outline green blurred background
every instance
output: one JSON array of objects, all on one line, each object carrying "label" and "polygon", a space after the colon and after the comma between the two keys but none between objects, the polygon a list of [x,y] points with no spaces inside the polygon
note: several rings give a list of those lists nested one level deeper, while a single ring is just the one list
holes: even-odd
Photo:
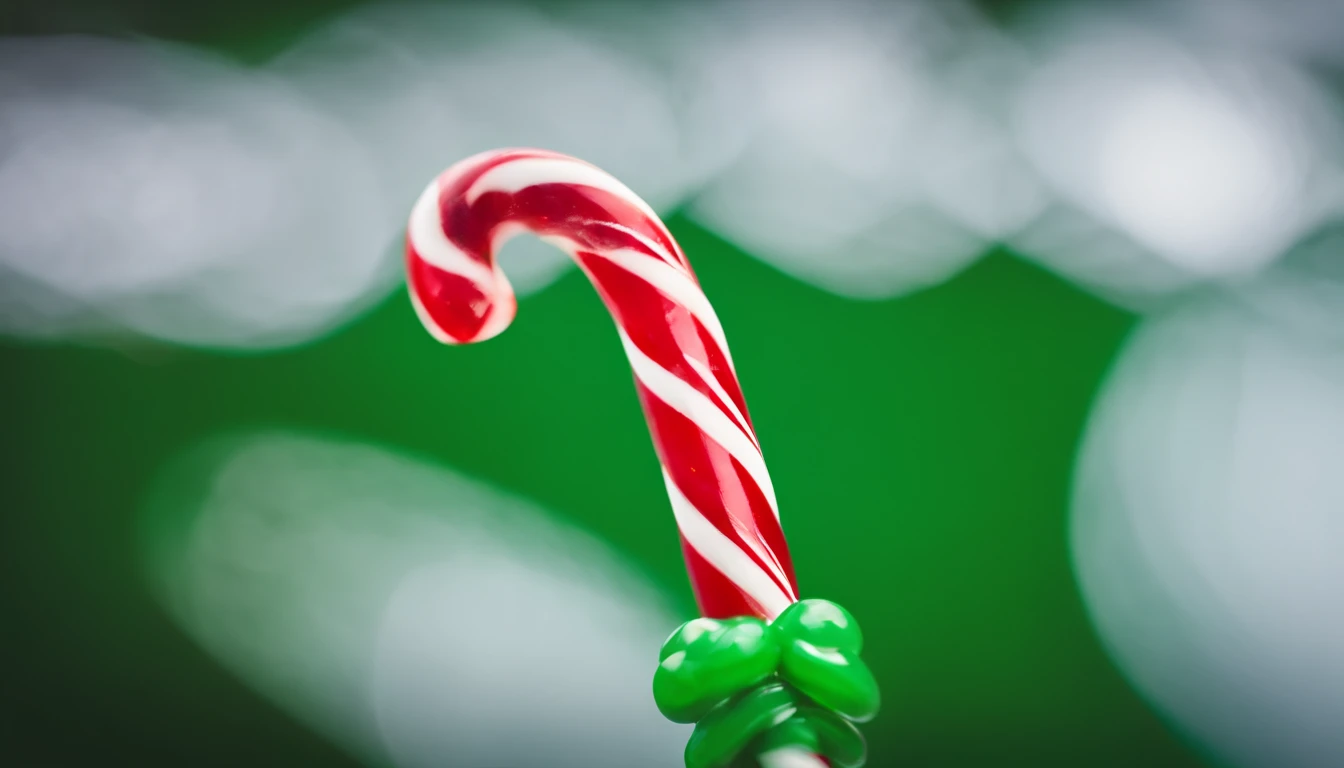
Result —
[{"label": "green blurred background", "polygon": [[[866,654],[887,695],[883,715],[866,729],[875,765],[1201,765],[1122,682],[1091,632],[1070,574],[1065,532],[1070,470],[1089,403],[1133,318],[1002,252],[949,283],[907,300],[865,304],[841,300],[785,278],[683,220],[670,222],[724,321],[786,516],[786,528],[804,593],[838,600],[860,617],[871,640]],[[153,348],[109,351],[5,347],[8,439],[25,452],[6,463],[6,550],[13,735],[6,743],[21,765],[349,765],[346,759],[230,678],[163,617],[138,575],[134,531],[137,503],[160,464],[193,441],[223,429],[254,425],[326,430],[417,451],[533,499],[601,536],[645,565],[653,578],[693,610],[673,526],[626,366],[604,310],[581,275],[574,272],[522,307],[514,328],[488,345],[448,350],[426,337],[400,292],[330,339],[281,355],[229,356]]]},{"label": "green blurred background", "polygon": [[[667,218],[723,320],[774,480],[803,593],[837,600],[859,617],[869,641],[865,654],[884,690],[884,711],[866,730],[874,766],[1213,766],[1161,720],[1113,666],[1090,623],[1071,570],[1068,525],[1072,472],[1093,401],[1138,316],[1063,280],[1011,246],[988,245],[976,263],[939,286],[893,298],[856,301],[801,282],[749,255],[680,211]],[[6,660],[0,764],[26,768],[65,766],[353,766],[357,760],[241,681],[168,616],[146,581],[139,547],[142,503],[161,468],[182,451],[221,432],[273,428],[340,437],[417,455],[518,495],[601,539],[636,565],[685,617],[693,606],[657,466],[612,324],[581,274],[571,270],[545,290],[523,299],[513,328],[487,345],[449,349],[432,343],[398,289],[320,339],[275,350],[199,350],[120,335],[72,345],[9,339],[0,344],[5,444],[0,624]],[[8,3],[0,18],[7,36],[80,32],[161,37],[205,46],[246,62],[263,61],[315,24],[355,3],[323,0],[176,3],[87,1]],[[991,22],[1061,6],[1005,2],[980,6]]]}]

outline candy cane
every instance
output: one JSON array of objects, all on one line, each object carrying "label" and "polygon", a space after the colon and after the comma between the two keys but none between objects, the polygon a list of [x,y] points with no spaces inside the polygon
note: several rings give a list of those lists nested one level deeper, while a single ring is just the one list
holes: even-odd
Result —
[{"label": "candy cane", "polygon": [[679,246],[647,204],[612,176],[578,159],[539,150],[505,150],[482,153],[454,165],[430,184],[414,207],[410,220],[407,251],[410,293],[419,318],[436,338],[451,345],[485,340],[503,331],[516,313],[515,295],[493,256],[503,241],[526,229],[568,253],[587,274],[613,316],[634,374],[681,536],[685,560],[701,612],[710,618],[752,615],[771,620],[798,597],[792,565],[780,525],[774,490],[735,374],[722,327]]},{"label": "candy cane", "polygon": [[[516,312],[515,295],[494,257],[503,240],[527,230],[569,254],[590,279],[613,317],[633,372],[681,538],[684,559],[701,613],[708,618],[752,617],[769,622],[799,602],[793,569],[779,520],[777,501],[734,369],[722,327],[681,249],[651,208],[623,184],[590,164],[561,154],[533,149],[506,149],[477,154],[452,166],[429,185],[412,210],[407,235],[408,284],[413,307],[429,332],[442,343],[463,344],[486,340],[505,330]],[[737,710],[717,709],[725,724],[705,727],[688,747],[688,760],[718,761],[742,746],[722,747],[738,735],[809,713],[776,683]],[[766,765],[794,768],[825,767],[823,759],[787,745],[759,755]],[[804,692],[818,700],[840,702],[838,710],[875,711],[875,684],[869,701],[848,708],[834,692],[845,690],[848,682],[833,689],[824,684]],[[755,646],[766,666],[749,684],[756,685],[771,677],[780,652],[772,640]],[[781,634],[783,647],[806,648],[798,664],[815,666],[815,646]],[[854,665],[842,649],[817,658],[851,676]],[[856,638],[852,653],[858,653],[857,628],[845,613],[836,625]],[[704,634],[698,626],[669,640],[669,644],[690,642]],[[811,723],[831,722],[813,713]],[[808,682],[826,677],[808,673]]]}]

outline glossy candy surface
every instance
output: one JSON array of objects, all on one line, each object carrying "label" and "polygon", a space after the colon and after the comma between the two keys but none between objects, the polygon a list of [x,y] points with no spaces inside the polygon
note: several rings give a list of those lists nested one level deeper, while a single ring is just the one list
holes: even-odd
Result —
[{"label": "glossy candy surface", "polygon": [[[877,714],[880,699],[875,680],[858,654],[862,647],[862,634],[857,623],[846,610],[830,601],[811,599],[793,604],[769,625],[748,616],[726,621],[699,619],[683,624],[664,644],[654,679],[654,697],[661,711],[676,722],[699,722],[687,751],[687,768],[710,768],[733,765],[735,760],[789,748],[821,754],[843,768],[862,765],[866,752],[862,737],[850,722],[865,722]],[[778,718],[765,724],[767,710]]]},{"label": "glossy candy surface", "polygon": [[826,756],[833,768],[860,768],[866,760],[866,744],[861,734],[851,722],[827,710],[809,706],[801,706],[789,719],[769,730],[758,739],[754,747],[757,754],[765,754],[781,749],[796,748]]},{"label": "glossy candy surface", "polygon": [[781,647],[781,676],[822,706],[856,722],[866,722],[876,715],[880,704],[877,682],[859,656],[862,646],[862,635],[857,623],[845,609],[829,601],[810,599],[792,605],[770,626]]},{"label": "glossy candy surface", "polygon": [[721,701],[764,680],[776,670],[780,657],[780,647],[763,621],[749,616],[726,620],[702,618],[684,624],[665,643],[660,653],[660,663],[653,682],[655,700],[664,716],[676,723],[695,723]]},{"label": "glossy candy surface", "polygon": [[698,723],[687,745],[685,756],[686,768],[720,768],[731,765],[753,740],[776,724],[788,719],[798,710],[797,696],[783,684],[776,682],[758,686],[714,709]]},{"label": "glossy candy surface", "polygon": [[579,159],[537,149],[506,149],[482,153],[455,164],[431,183],[412,210],[408,228],[406,257],[410,296],[421,321],[435,338],[450,345],[483,341],[505,330],[517,310],[513,291],[494,258],[499,246],[512,235],[528,230],[569,254],[589,278],[614,319],[632,369],[682,540],[682,551],[702,615],[717,618],[748,616],[772,619],[798,598],[792,565],[782,532],[774,490],[741,392],[722,327],[681,249],[649,206],[616,179]]}]

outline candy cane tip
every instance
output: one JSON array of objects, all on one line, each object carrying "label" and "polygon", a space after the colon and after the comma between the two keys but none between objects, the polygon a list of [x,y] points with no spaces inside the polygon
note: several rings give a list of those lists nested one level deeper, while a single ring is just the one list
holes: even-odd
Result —
[{"label": "candy cane tip", "polygon": [[483,314],[478,314],[468,307],[451,302],[437,302],[432,310],[424,301],[412,284],[408,292],[414,310],[423,327],[437,341],[443,344],[455,346],[482,342],[497,336],[507,328],[516,313],[516,302],[511,299],[493,302]]},{"label": "candy cane tip", "polygon": [[416,314],[425,330],[438,342],[448,345],[459,345],[463,343],[438,325],[423,304],[413,288],[408,287],[408,294]]}]

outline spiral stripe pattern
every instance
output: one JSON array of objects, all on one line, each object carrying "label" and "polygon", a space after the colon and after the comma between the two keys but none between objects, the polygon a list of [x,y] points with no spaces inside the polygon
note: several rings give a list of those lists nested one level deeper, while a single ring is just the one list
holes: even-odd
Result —
[{"label": "spiral stripe pattern", "polygon": [[410,297],[420,320],[435,338],[450,345],[483,341],[505,330],[516,312],[515,294],[493,255],[507,238],[527,230],[569,254],[591,281],[615,321],[635,379],[681,537],[684,558],[702,615],[714,618],[754,615],[770,621],[798,598],[793,569],[780,524],[776,497],[740,388],[721,325],[681,249],[649,206],[620,182],[594,166],[565,155],[534,149],[505,149],[479,154],[455,164],[432,182],[416,203],[410,218],[406,252]]}]

